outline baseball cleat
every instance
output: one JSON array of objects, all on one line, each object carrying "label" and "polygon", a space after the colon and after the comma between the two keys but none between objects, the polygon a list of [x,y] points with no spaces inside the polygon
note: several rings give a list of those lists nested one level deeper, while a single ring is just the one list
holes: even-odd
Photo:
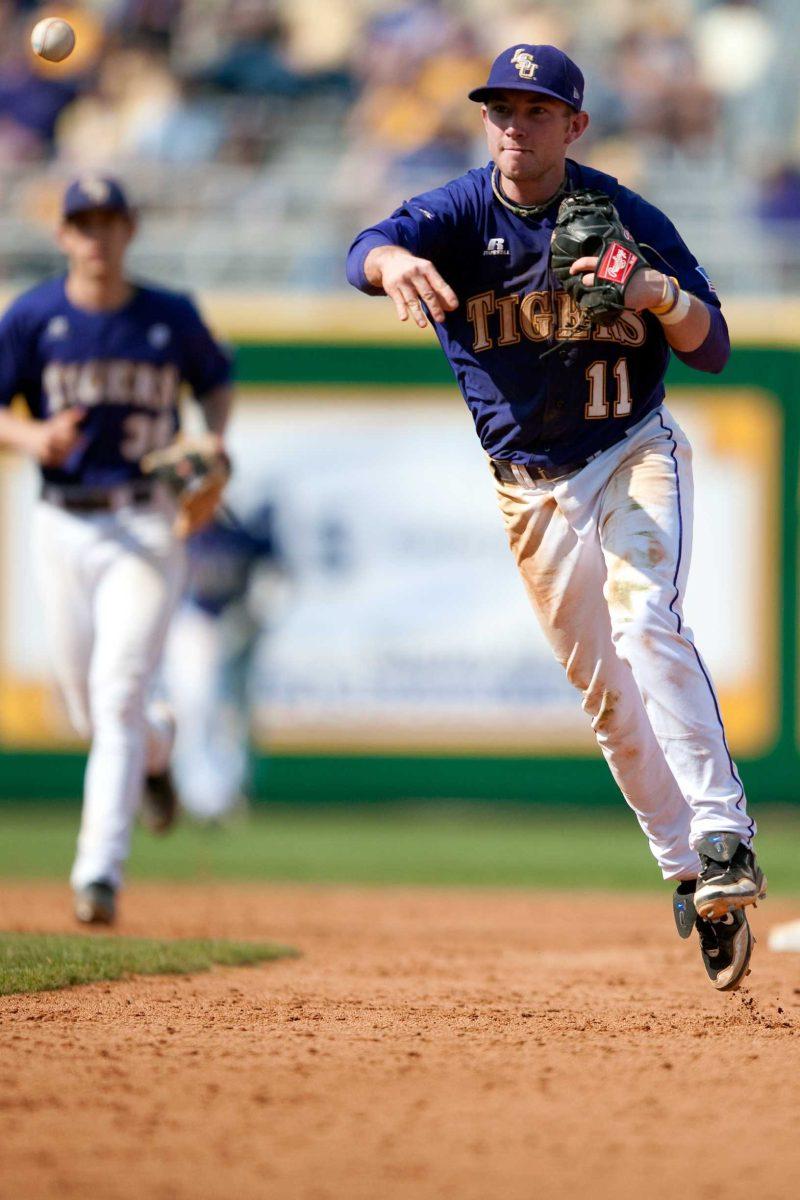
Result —
[{"label": "baseball cleat", "polygon": [[145,779],[140,812],[142,823],[150,832],[158,834],[167,832],[176,821],[178,812],[178,798],[170,770],[168,769],[157,774],[149,775]]},{"label": "baseball cleat", "polygon": [[673,898],[673,911],[679,935],[683,938],[688,938],[696,927],[699,936],[701,956],[708,977],[717,990],[733,990],[739,987],[744,977],[749,974],[749,963],[754,943],[744,908],[731,910],[718,920],[707,920],[697,914],[695,907],[695,880],[680,882]]},{"label": "baseball cleat", "polygon": [[696,886],[696,880],[680,881],[673,898],[673,913],[680,938],[686,939],[690,937],[696,925],[697,916],[694,904],[694,894]]},{"label": "baseball cleat", "polygon": [[706,835],[696,847],[701,863],[701,868],[694,897],[695,909],[700,917],[713,922],[729,913],[754,903],[766,895],[766,880],[756,861],[753,851],[744,845],[735,833],[720,832]]},{"label": "baseball cleat", "polygon": [[719,919],[711,921],[698,916],[697,925],[700,942],[701,955],[706,972],[714,987],[720,990],[733,990],[739,987],[744,977],[749,974],[749,963],[754,941],[744,908],[739,908],[731,911]]},{"label": "baseball cleat", "polygon": [[74,911],[76,919],[80,922],[86,924],[113,924],[116,914],[115,889],[105,881],[97,881],[74,891]]}]

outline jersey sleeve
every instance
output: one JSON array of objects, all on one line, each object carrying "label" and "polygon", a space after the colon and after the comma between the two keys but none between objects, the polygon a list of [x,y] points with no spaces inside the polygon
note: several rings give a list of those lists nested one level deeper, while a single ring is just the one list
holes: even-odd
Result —
[{"label": "jersey sleeve", "polygon": [[183,362],[182,372],[184,380],[189,384],[196,398],[201,398],[217,388],[231,382],[233,373],[233,356],[215,340],[202,318],[194,302],[189,297],[184,297],[181,330],[182,334]]},{"label": "jersey sleeve", "polygon": [[458,187],[459,180],[406,201],[389,217],[359,233],[350,247],[347,260],[347,279],[353,286],[370,295],[382,295],[382,290],[369,284],[364,273],[364,263],[370,251],[378,245],[396,245],[404,248],[416,256],[428,259],[441,269],[441,265],[452,249],[459,224],[468,209],[469,199],[466,190]]},{"label": "jersey sleeve", "polygon": [[730,338],[718,295],[707,273],[689,249],[674,225],[664,213],[634,193],[622,189],[618,203],[618,211],[643,251],[648,262],[656,269],[676,278],[681,288],[702,300],[709,307],[710,327],[704,342],[693,351],[682,351],[671,346],[671,352],[692,368],[709,373],[720,373],[730,357]]},{"label": "jersey sleeve", "polygon": [[621,217],[644,252],[645,257],[652,267],[676,278],[682,289],[688,291],[713,307],[721,309],[721,301],[707,273],[692,253],[669,218],[656,207],[634,193],[621,189],[617,205]]},{"label": "jersey sleeve", "polygon": [[17,395],[27,396],[35,371],[33,340],[30,323],[22,306],[15,302],[6,312],[0,320],[0,405],[8,407]]}]

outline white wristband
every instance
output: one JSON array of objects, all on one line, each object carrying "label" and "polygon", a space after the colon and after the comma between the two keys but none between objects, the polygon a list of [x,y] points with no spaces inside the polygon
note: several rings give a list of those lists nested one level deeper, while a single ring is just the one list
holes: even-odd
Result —
[{"label": "white wristband", "polygon": [[681,290],[677,300],[673,308],[665,314],[658,317],[659,321],[664,325],[672,325],[681,322],[689,312],[691,305],[691,298],[689,293]]}]

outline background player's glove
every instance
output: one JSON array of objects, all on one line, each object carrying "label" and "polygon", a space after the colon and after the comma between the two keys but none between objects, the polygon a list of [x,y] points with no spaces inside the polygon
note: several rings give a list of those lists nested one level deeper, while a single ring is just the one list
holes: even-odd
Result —
[{"label": "background player's glove", "polygon": [[[564,288],[578,303],[592,322],[599,323],[615,319],[626,307],[625,294],[631,280],[638,271],[648,266],[641,250],[623,225],[612,201],[605,193],[594,190],[584,190],[569,194],[561,202],[551,240],[551,258],[554,271]],[[570,267],[578,258],[598,256],[594,285],[586,286],[583,282],[584,271],[570,276]]]},{"label": "background player's glove", "polygon": [[222,494],[231,474],[231,461],[212,434],[175,441],[165,448],[148,454],[141,462],[142,473],[160,481],[172,492],[177,502],[177,512],[173,528],[177,536],[185,538],[197,532],[211,521],[221,501]]}]

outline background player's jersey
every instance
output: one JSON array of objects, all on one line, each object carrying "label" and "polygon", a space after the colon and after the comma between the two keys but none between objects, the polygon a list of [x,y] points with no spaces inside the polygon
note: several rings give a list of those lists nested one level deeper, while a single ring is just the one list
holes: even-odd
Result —
[{"label": "background player's jersey", "polygon": [[17,298],[0,321],[0,404],[7,405],[19,394],[24,397],[33,416],[43,420],[66,408],[77,406],[86,409],[78,445],[62,467],[42,469],[47,482],[106,488],[141,476],[139,462],[145,454],[170,442],[178,429],[178,392],[185,381],[199,398],[231,378],[231,362],[210,334],[189,297],[155,287],[137,286],[131,300],[117,311],[96,313],[74,307],[67,298],[64,276],[47,281]]},{"label": "background player's jersey", "polygon": [[[493,457],[538,466],[557,466],[590,456],[610,446],[664,399],[663,380],[670,352],[659,320],[650,314],[624,313],[611,325],[590,327],[550,269],[550,240],[558,209],[557,200],[538,218],[517,216],[493,195],[491,164],[404,203],[390,218],[361,233],[352,245],[348,262],[348,279],[363,291],[374,294],[363,273],[364,258],[373,247],[393,242],[432,262],[457,294],[460,306],[434,327],[472,414],[483,448]],[[621,217],[653,267],[677,277],[682,287],[719,309],[719,301],[706,276],[666,216],[613,178],[567,159],[568,190],[594,188],[611,195]]]}]

